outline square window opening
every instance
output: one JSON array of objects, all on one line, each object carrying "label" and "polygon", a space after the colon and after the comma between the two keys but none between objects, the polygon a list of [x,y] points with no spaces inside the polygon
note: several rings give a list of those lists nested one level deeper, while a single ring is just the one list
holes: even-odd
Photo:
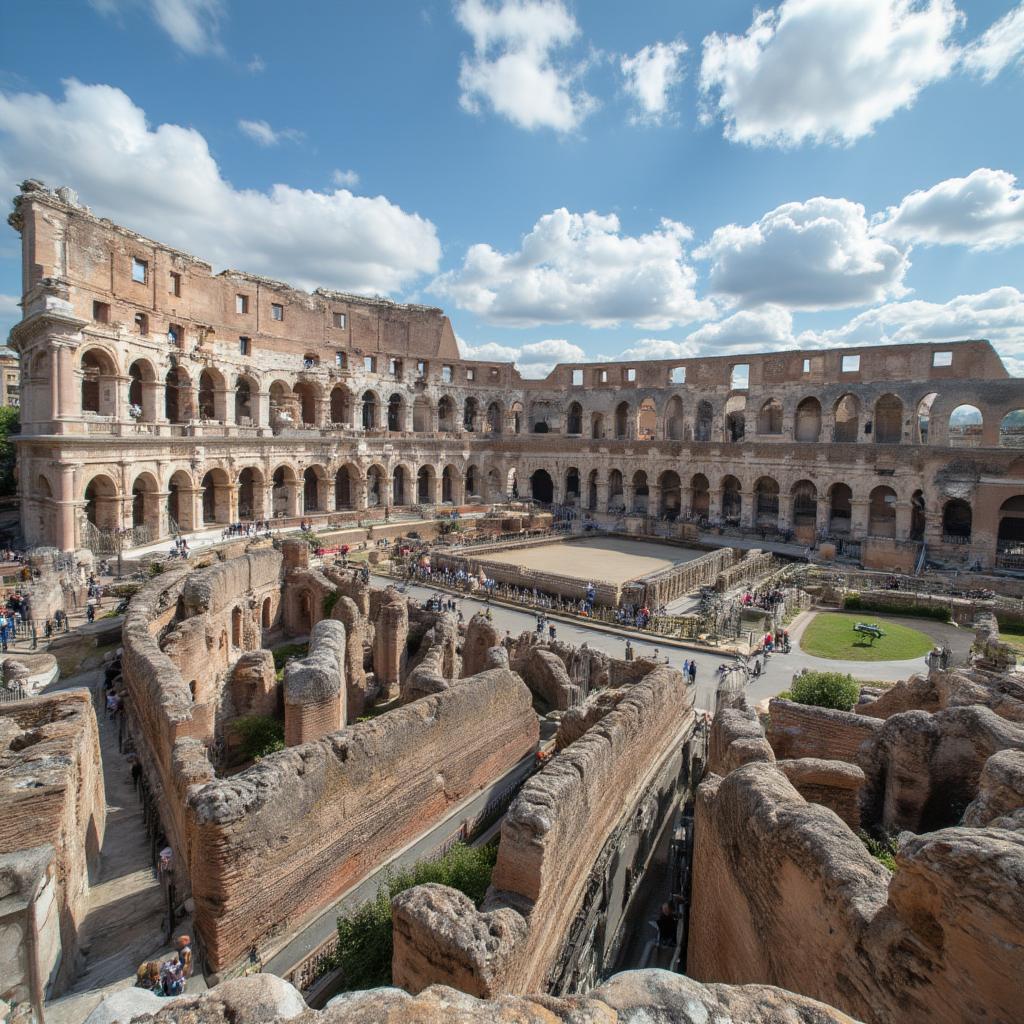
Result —
[{"label": "square window opening", "polygon": [[372,356],[364,356],[363,363],[365,372],[375,372],[376,368],[376,357]]},{"label": "square window opening", "polygon": [[335,354],[335,365],[339,368],[345,368],[347,364],[346,355],[344,352],[338,351]]},{"label": "square window opening", "polygon": [[283,321],[284,308],[282,304],[272,303],[271,306],[271,311],[272,319],[279,322]]},{"label": "square window opening", "polygon": [[572,372],[572,386],[583,386],[583,369],[574,369]]},{"label": "square window opening", "polygon": [[98,301],[93,301],[93,320],[102,323],[110,323],[110,304]]},{"label": "square window opening", "polygon": [[467,368],[466,373],[466,381],[475,381],[475,368]]},{"label": "square window opening", "polygon": [[599,370],[598,377],[599,383],[608,383],[608,370]]},{"label": "square window opening", "polygon": [[808,357],[803,360],[803,368],[802,372],[805,374],[810,373],[811,367],[811,361]]},{"label": "square window opening", "polygon": [[133,282],[145,284],[147,280],[148,265],[147,261],[140,259],[136,257],[132,257],[131,266],[131,274]]},{"label": "square window opening", "polygon": [[181,274],[173,271],[169,275],[169,294],[176,297],[181,297]]},{"label": "square window opening", "polygon": [[449,384],[453,382],[453,367],[449,365],[442,365],[441,379],[443,383]]},{"label": "square window opening", "polygon": [[249,296],[242,294],[236,294],[236,314],[243,315],[248,314],[249,308]]},{"label": "square window opening", "polygon": [[686,367],[672,367],[669,372],[669,384],[684,384],[686,380]]},{"label": "square window opening", "polygon": [[736,364],[732,367],[731,376],[731,388],[738,390],[746,390],[749,386],[749,364]]},{"label": "square window opening", "polygon": [[635,368],[627,368],[625,371],[625,378],[627,382],[635,382],[637,378],[637,372]]},{"label": "square window opening", "polygon": [[246,356],[251,355],[251,338],[242,335],[239,339],[239,351],[241,355]]},{"label": "square window opening", "polygon": [[860,355],[848,355],[842,357],[841,371],[844,373],[858,372],[860,368]]},{"label": "square window opening", "polygon": [[346,313],[333,312],[333,326],[338,329],[345,329],[346,325]]},{"label": "square window opening", "polygon": [[933,352],[932,367],[951,367],[953,359],[953,353],[950,351],[945,351],[941,352]]}]

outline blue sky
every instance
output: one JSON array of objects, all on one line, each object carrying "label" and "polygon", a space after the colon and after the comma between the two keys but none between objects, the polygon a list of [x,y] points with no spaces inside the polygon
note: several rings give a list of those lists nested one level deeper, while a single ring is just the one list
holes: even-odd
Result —
[{"label": "blue sky", "polygon": [[[1018,177],[1024,176],[1024,3],[939,0],[786,0],[757,12],[746,2],[502,0],[282,4],[251,0],[10,0],[0,49],[0,177],[9,196],[26,175],[74,187],[95,211],[208,260],[311,287],[325,285],[443,306],[467,352],[516,359],[526,374],[539,375],[558,359],[691,356],[806,346],[990,337],[1015,372],[1024,372],[1024,198]],[[16,234],[0,235],[0,332],[16,320],[20,277]]]}]

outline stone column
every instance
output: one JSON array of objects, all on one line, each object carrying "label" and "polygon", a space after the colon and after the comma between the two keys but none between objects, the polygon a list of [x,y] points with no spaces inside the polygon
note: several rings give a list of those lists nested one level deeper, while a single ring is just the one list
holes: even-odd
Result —
[{"label": "stone column", "polygon": [[753,527],[756,518],[755,513],[755,508],[757,499],[756,492],[750,491],[746,492],[741,492],[741,509],[740,524],[742,528],[749,529]]},{"label": "stone column", "polygon": [[57,419],[61,414],[60,377],[59,347],[51,347],[49,360],[50,368],[50,407],[47,419]]},{"label": "stone column", "polygon": [[648,515],[655,516],[660,515],[660,506],[661,490],[660,485],[653,483],[649,483],[648,488],[648,498],[647,509]]},{"label": "stone column", "polygon": [[941,511],[926,508],[925,513],[925,531],[924,538],[927,546],[932,547],[938,546],[942,541],[942,516]]},{"label": "stone column", "polygon": [[607,512],[608,508],[609,492],[607,477],[604,477],[599,474],[596,484],[597,492],[597,506],[595,511],[603,511]]},{"label": "stone column", "polygon": [[76,508],[74,478],[75,480],[75,467],[66,465],[61,467],[60,488],[60,515],[57,529],[56,546],[65,551],[74,550],[78,547],[76,533]]},{"label": "stone column", "polygon": [[895,509],[896,515],[895,538],[898,541],[905,541],[909,539],[910,535],[912,519],[912,504],[909,502],[897,502]]},{"label": "stone column", "polygon": [[75,404],[76,378],[74,368],[74,354],[70,345],[64,344],[58,348],[58,359],[60,382],[58,408],[55,415],[62,417],[71,417],[75,415]]},{"label": "stone column", "polygon": [[265,391],[252,392],[250,402],[252,419],[255,426],[264,427],[270,427],[270,399],[269,392]]},{"label": "stone column", "polygon": [[830,501],[827,493],[818,493],[816,509],[816,532],[818,536],[829,531],[830,521]]},{"label": "stone column", "polygon": [[854,498],[851,502],[851,516],[850,533],[851,539],[861,539],[867,536],[868,524],[869,500]]},{"label": "stone column", "polygon": [[680,485],[680,516],[684,515],[692,511],[693,491],[692,486]]},{"label": "stone column", "polygon": [[380,689],[380,699],[389,700],[399,695],[402,672],[405,666],[409,623],[407,603],[404,597],[392,590],[387,592],[376,619],[373,649],[373,664],[376,682]]},{"label": "stone column", "polygon": [[791,494],[779,494],[779,508],[777,522],[779,529],[789,529],[792,525],[792,512],[793,498]]}]

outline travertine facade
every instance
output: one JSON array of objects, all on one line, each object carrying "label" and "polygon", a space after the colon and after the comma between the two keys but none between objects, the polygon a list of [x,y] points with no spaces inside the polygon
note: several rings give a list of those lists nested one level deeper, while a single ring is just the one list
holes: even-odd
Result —
[{"label": "travertine facade", "polygon": [[[881,567],[912,565],[922,539],[932,559],[1024,565],[1024,428],[1009,414],[1024,408],[1024,383],[1010,377],[988,342],[974,341],[668,361],[557,366],[544,381],[523,381],[510,365],[461,361],[452,328],[442,311],[319,290],[312,294],[232,270],[214,276],[208,264],[90,215],[69,193],[26,182],[10,221],[23,237],[23,320],[11,333],[22,360],[21,494],[27,540],[68,549],[86,545],[97,530],[137,527],[149,538],[238,519],[331,515],[415,504],[496,500],[510,493],[572,503],[599,513],[692,514],[752,528],[792,530],[806,543],[820,536],[866,540],[862,557]],[[950,417],[965,403],[977,409],[981,422]]]}]

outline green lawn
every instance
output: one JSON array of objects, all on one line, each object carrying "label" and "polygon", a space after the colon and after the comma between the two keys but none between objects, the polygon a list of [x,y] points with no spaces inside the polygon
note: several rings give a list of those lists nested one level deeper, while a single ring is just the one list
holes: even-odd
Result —
[{"label": "green lawn", "polygon": [[[818,613],[805,630],[800,641],[800,647],[805,653],[824,658],[855,661],[875,661],[923,658],[935,645],[935,641],[926,634],[872,613],[859,614]],[[886,636],[873,641],[855,632],[853,628],[857,622],[878,624]]]}]

